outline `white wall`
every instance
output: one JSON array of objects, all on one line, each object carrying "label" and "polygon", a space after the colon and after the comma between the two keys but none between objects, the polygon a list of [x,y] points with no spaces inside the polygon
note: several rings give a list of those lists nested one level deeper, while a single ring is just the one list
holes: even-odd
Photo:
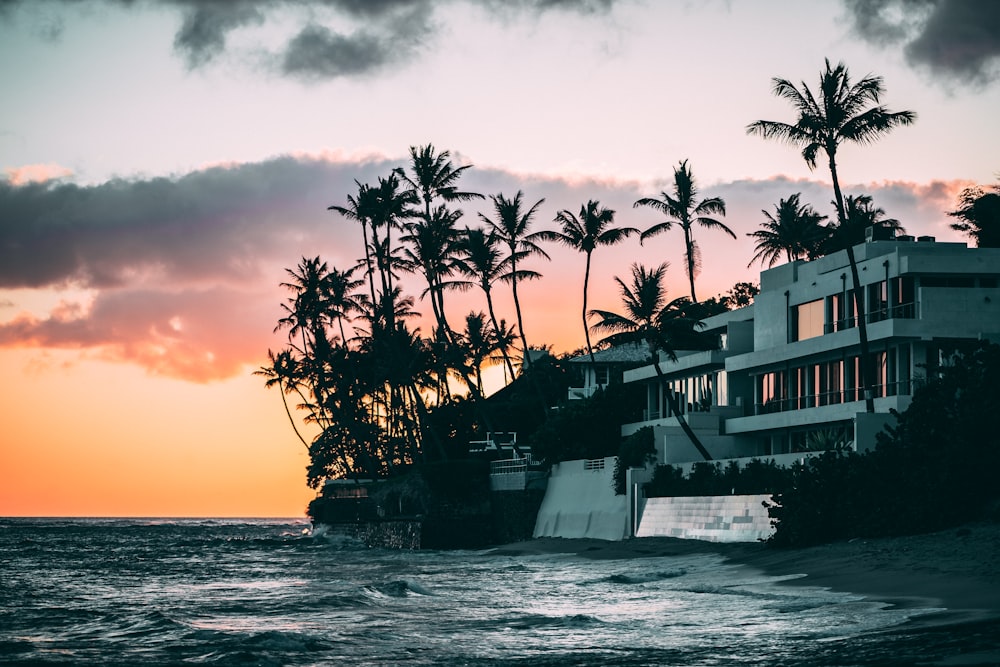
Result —
[{"label": "white wall", "polygon": [[627,536],[628,526],[627,500],[625,495],[615,495],[612,483],[616,457],[603,458],[604,466],[603,470],[588,470],[584,459],[553,464],[544,499],[539,509],[533,537],[590,538],[609,540],[622,540]]},{"label": "white wall", "polygon": [[769,495],[732,495],[728,496],[648,498],[640,501],[642,511],[636,537],[662,536],[720,542],[752,542],[767,538],[774,532],[763,501],[772,499]]}]

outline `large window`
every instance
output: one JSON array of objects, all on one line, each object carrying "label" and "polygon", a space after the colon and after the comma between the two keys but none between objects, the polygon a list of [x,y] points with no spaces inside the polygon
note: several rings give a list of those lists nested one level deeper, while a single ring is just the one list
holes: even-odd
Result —
[{"label": "large window", "polygon": [[769,372],[757,377],[758,411],[762,413],[771,412],[777,412],[786,409],[785,400],[788,395],[788,374],[784,371]]},{"label": "large window", "polygon": [[823,298],[793,307],[794,340],[799,341],[823,335],[824,331],[824,317],[825,311]]}]

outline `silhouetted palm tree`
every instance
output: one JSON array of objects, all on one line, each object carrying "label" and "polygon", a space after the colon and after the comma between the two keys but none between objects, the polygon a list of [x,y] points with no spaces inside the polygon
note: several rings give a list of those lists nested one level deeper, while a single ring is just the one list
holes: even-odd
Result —
[{"label": "silhouetted palm tree", "polygon": [[640,233],[638,229],[627,227],[613,228],[615,211],[601,207],[598,201],[590,200],[580,208],[579,218],[568,210],[558,211],[554,221],[560,223],[562,232],[547,231],[539,233],[541,240],[558,242],[586,254],[585,272],[583,286],[582,319],[588,353],[591,358],[592,363],[596,363],[592,349],[587,320],[587,310],[589,278],[591,266],[591,256],[596,247],[615,245],[625,240],[631,235]]},{"label": "silhouetted palm tree", "polygon": [[[827,58],[819,83],[819,95],[815,96],[803,81],[800,89],[786,79],[774,78],[772,91],[776,95],[789,101],[798,115],[794,124],[775,121],[758,120],[747,126],[747,133],[787,142],[802,149],[802,157],[811,169],[816,169],[818,156],[821,151],[826,154],[833,184],[839,226],[845,226],[847,217],[837,171],[836,154],[840,145],[845,142],[864,144],[872,143],[896,127],[910,125],[917,116],[913,111],[891,112],[879,103],[884,90],[882,78],[868,75],[853,85],[846,66],[842,63],[832,68]],[[875,412],[872,384],[873,377],[865,318],[858,317],[862,359],[861,372],[867,412]],[[864,312],[857,265],[852,245],[846,247],[852,275],[855,305],[859,314]]]},{"label": "silhouetted palm tree", "polygon": [[[495,331],[501,331],[502,327],[496,316],[492,298],[492,286],[504,273],[506,269],[496,234],[492,231],[488,232],[481,228],[467,228],[458,243],[458,255],[455,260],[455,266],[460,272],[474,281],[485,294],[489,316]],[[510,378],[514,378],[514,369],[506,347],[502,347],[500,350]]]},{"label": "silhouetted palm tree", "polygon": [[268,350],[268,365],[261,367],[253,374],[266,377],[265,388],[276,386],[280,389],[286,414],[298,439],[302,442],[303,446],[309,449],[309,445],[299,431],[288,405],[286,396],[293,392],[299,392],[300,397],[305,398],[301,394],[298,365],[291,349],[285,349],[276,354]]},{"label": "silhouetted palm tree", "polygon": [[549,260],[549,257],[537,243],[540,239],[539,234],[529,232],[533,217],[545,199],[540,199],[526,211],[522,210],[523,193],[519,190],[513,198],[506,198],[502,193],[490,196],[494,206],[495,219],[491,219],[480,212],[481,219],[489,226],[499,242],[507,247],[508,255],[503,260],[510,269],[499,278],[511,284],[519,333],[522,344],[522,363],[524,367],[530,366],[529,349],[524,331],[522,314],[517,289],[518,282],[525,280],[538,278],[542,275],[534,271],[518,268],[519,261],[537,254]]},{"label": "silhouetted palm tree", "polygon": [[423,203],[425,217],[430,218],[432,203],[435,198],[441,198],[446,202],[484,199],[483,194],[472,192],[464,192],[457,189],[457,182],[465,170],[472,166],[466,165],[455,168],[450,161],[450,152],[446,150],[438,153],[432,144],[420,147],[410,146],[410,174],[400,167],[393,171],[408,185],[415,198]]},{"label": "silhouetted palm tree", "polygon": [[369,284],[371,301],[374,303],[377,299],[374,283],[374,269],[369,241],[369,229],[371,222],[370,218],[374,209],[376,193],[367,184],[363,185],[355,179],[358,190],[357,196],[347,195],[348,206],[330,205],[327,210],[334,210],[343,216],[360,224],[362,228],[365,258],[364,263]]},{"label": "silhouetted palm tree", "polygon": [[697,302],[695,291],[695,278],[700,268],[700,250],[693,236],[693,228],[696,223],[707,228],[720,229],[735,239],[735,233],[724,224],[709,215],[718,215],[725,216],[725,202],[719,197],[706,198],[696,203],[698,191],[687,160],[683,160],[674,171],[673,196],[662,190],[659,198],[642,198],[634,203],[634,207],[647,206],[667,216],[667,220],[652,226],[640,235],[641,241],[668,230],[676,223],[681,227],[684,233],[685,246],[686,272],[689,278],[692,302]]},{"label": "silhouetted palm tree", "polygon": [[821,223],[826,217],[818,213],[808,204],[800,204],[800,192],[781,200],[775,207],[775,216],[766,210],[761,211],[767,219],[760,229],[747,235],[756,240],[755,253],[748,267],[758,260],[770,267],[774,265],[783,253],[789,262],[806,257],[814,256],[820,243],[827,235],[827,231]]},{"label": "silhouetted palm tree", "polygon": [[428,217],[421,216],[405,225],[405,234],[399,239],[409,245],[402,250],[403,263],[402,267],[410,272],[423,274],[428,286],[424,293],[429,296],[438,331],[447,341],[451,340],[451,329],[447,320],[444,304],[444,293],[455,267],[454,263],[461,232],[454,227],[462,215],[461,211],[448,209],[444,204],[435,208]]},{"label": "silhouetted palm tree", "polygon": [[954,211],[948,212],[949,216],[957,218],[961,221],[950,225],[952,229],[965,233],[976,241],[977,248],[1000,248],[1000,185],[994,185],[991,192],[987,192],[984,188],[978,187],[964,189],[959,197],[960,208]]},{"label": "silhouetted palm tree", "polygon": [[712,460],[711,456],[691,429],[682,414],[676,396],[670,387],[659,364],[659,352],[664,352],[671,361],[676,361],[675,339],[692,339],[692,333],[700,323],[687,316],[686,309],[693,304],[684,296],[667,302],[667,292],[663,283],[668,264],[664,263],[650,270],[638,264],[632,264],[632,284],[628,285],[618,277],[614,278],[619,286],[625,313],[621,314],[597,309],[591,311],[591,315],[602,318],[591,327],[596,331],[610,333],[601,341],[614,345],[638,342],[646,344],[658,378],[667,396],[671,409],[678,423],[689,439],[705,460]]},{"label": "silhouetted palm tree", "polygon": [[341,271],[334,268],[330,270],[327,276],[327,285],[330,315],[337,322],[343,344],[346,345],[348,340],[345,333],[343,323],[344,319],[349,319],[352,313],[361,313],[364,309],[364,303],[355,292],[362,285],[364,281],[353,279],[353,274],[358,267],[355,266],[345,271]]},{"label": "silhouetted palm tree", "polygon": [[878,226],[896,233],[906,233],[898,219],[887,218],[883,209],[874,206],[872,197],[868,195],[847,195],[844,202],[846,219],[846,225],[827,225],[827,236],[819,245],[819,255],[826,255],[866,242],[866,230],[871,227]]}]

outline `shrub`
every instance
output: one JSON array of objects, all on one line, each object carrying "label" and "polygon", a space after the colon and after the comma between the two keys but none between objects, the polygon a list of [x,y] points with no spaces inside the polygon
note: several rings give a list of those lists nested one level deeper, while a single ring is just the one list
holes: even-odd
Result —
[{"label": "shrub", "polygon": [[613,485],[616,495],[623,495],[627,492],[625,488],[626,480],[626,471],[631,467],[644,467],[649,463],[655,461],[656,457],[653,428],[648,426],[641,428],[631,435],[622,440],[618,452],[613,475]]}]

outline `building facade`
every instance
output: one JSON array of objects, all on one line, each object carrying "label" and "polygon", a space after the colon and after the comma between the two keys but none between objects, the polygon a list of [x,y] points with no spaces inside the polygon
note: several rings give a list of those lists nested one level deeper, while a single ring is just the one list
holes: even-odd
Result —
[{"label": "building facade", "polygon": [[[861,287],[862,312],[855,308],[850,267],[844,250],[813,261],[794,261],[761,273],[760,292],[751,306],[705,319],[705,332],[717,336],[719,350],[678,354],[676,363],[663,358],[660,365],[686,419],[714,460],[766,457],[786,462],[812,452],[848,446],[860,451],[874,447],[876,433],[893,420],[890,410],[906,410],[913,392],[931,368],[945,361],[957,342],[982,339],[1000,340],[1000,249],[969,248],[963,243],[938,243],[931,237],[872,240],[854,247]],[[659,463],[689,464],[703,459],[678,426],[652,365],[624,372],[624,381],[643,383],[647,387],[644,421],[623,426],[625,436],[646,425],[654,428]],[[858,318],[867,322],[875,414],[866,413],[862,385]]]}]

